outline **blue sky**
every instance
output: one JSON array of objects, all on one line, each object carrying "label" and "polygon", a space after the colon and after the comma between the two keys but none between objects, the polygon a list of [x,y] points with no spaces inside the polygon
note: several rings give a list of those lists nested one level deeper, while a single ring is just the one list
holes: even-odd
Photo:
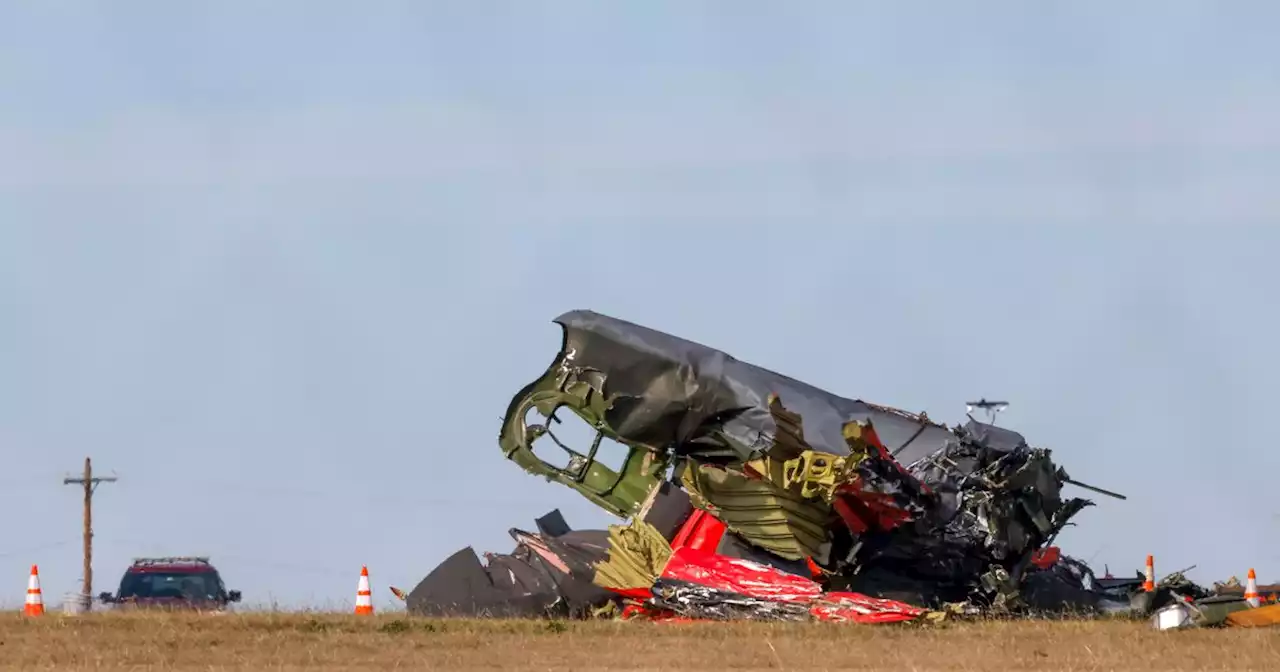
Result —
[{"label": "blue sky", "polygon": [[352,603],[360,564],[369,564],[378,606],[389,608],[387,584],[408,588],[457,547],[509,551],[507,531],[557,506],[577,528],[611,522],[570,491],[526,475],[500,457],[495,436],[509,396],[543,370],[560,342],[553,316],[583,307],[673,332],[840,393],[961,422],[965,399],[984,395],[1014,402],[1001,421],[1051,449],[1074,478],[1129,494],[1127,503],[1102,498],[1060,539],[1068,553],[1127,574],[1154,552],[1159,573],[1197,564],[1191,576],[1206,583],[1257,567],[1261,580],[1280,580],[1279,511],[1266,484],[1280,460],[1266,440],[1279,369],[1273,247],[1280,242],[1280,50],[1272,38],[1280,9],[1262,2],[974,3],[480,2],[7,3],[0,11],[0,496],[0,603],[20,604],[29,564],[39,562],[48,603],[79,584],[80,495],[60,480],[87,456],[122,479],[97,491],[95,592],[111,589],[131,556],[153,553],[209,553],[249,604],[340,607]]}]

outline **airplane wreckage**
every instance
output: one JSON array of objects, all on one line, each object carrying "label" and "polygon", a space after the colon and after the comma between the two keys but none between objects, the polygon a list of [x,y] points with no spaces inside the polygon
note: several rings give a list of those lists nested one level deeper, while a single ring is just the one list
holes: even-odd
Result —
[{"label": "airplane wreckage", "polygon": [[[443,562],[406,595],[407,611],[421,615],[578,617],[607,614],[661,618],[764,619],[887,622],[914,620],[927,613],[1125,612],[1146,615],[1171,602],[1208,597],[1208,592],[1176,575],[1145,591],[1141,573],[1134,579],[1097,578],[1087,566],[1051,545],[1061,530],[1092,501],[1064,495],[1067,484],[1123,499],[1120,495],[1077,482],[1051,460],[1051,450],[1030,446],[1019,433],[970,418],[964,426],[948,427],[916,414],[840,396],[673,335],[589,311],[572,311],[553,320],[564,330],[561,350],[542,376],[513,395],[497,440],[504,456],[528,472],[572,489],[625,522],[603,530],[571,531],[557,510],[536,521],[536,532],[512,529],[517,548],[510,554],[487,554],[487,565],[467,546]],[[588,446],[567,446],[555,432],[567,412],[591,425],[596,439]],[[628,451],[620,469],[607,466],[597,453],[604,438],[623,444]],[[544,459],[547,449],[565,452],[564,467]],[[970,404],[996,411],[1002,402]]]}]

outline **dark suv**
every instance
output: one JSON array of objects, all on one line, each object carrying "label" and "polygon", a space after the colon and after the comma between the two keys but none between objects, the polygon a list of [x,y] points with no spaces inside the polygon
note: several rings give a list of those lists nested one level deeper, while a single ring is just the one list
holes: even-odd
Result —
[{"label": "dark suv", "polygon": [[225,609],[228,603],[241,601],[241,592],[226,589],[218,571],[206,557],[158,557],[154,558],[137,558],[124,573],[117,595],[105,592],[100,595],[101,601],[121,607],[160,607],[219,611]]}]

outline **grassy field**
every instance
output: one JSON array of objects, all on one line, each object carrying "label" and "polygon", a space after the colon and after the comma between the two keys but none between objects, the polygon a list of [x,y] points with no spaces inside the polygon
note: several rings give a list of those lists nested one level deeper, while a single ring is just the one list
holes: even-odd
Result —
[{"label": "grassy field", "polygon": [[88,668],[149,669],[437,669],[640,670],[680,669],[909,670],[1280,670],[1280,630],[1210,630],[1160,633],[1141,623],[1069,622],[988,623],[899,626],[724,624],[662,624],[658,623],[428,620],[389,615],[357,617],[347,615],[267,614],[221,615],[98,614],[74,617],[51,613],[36,620],[8,614],[0,616],[0,669],[65,669]]}]

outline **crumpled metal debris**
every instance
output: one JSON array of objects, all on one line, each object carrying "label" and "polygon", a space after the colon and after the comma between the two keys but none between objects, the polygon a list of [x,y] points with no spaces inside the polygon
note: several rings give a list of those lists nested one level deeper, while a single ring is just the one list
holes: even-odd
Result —
[{"label": "crumpled metal debris", "polygon": [[406,609],[410,614],[435,616],[497,616],[502,617],[579,616],[611,599],[611,593],[593,583],[595,565],[607,556],[608,536],[604,530],[572,531],[556,509],[537,520],[538,533],[514,529],[509,532],[518,544],[511,554],[485,553],[487,564],[482,562],[471,547],[462,548],[439,565],[405,596]]},{"label": "crumpled metal debris", "polygon": [[1215,582],[1210,590],[1191,582],[1180,570],[1157,582],[1154,592],[1135,591],[1130,595],[1135,613],[1149,613],[1152,627],[1161,630],[1214,627],[1270,627],[1280,625],[1280,605],[1272,598],[1255,607],[1244,597],[1244,587],[1235,576],[1223,582]]},{"label": "crumpled metal debris", "polygon": [[[1213,582],[1212,592],[1216,594],[1222,594],[1243,595],[1245,588],[1244,583],[1235,575],[1224,581]],[[1262,603],[1272,604],[1280,601],[1280,584],[1258,584],[1256,588]]]},{"label": "crumpled metal debris", "polygon": [[[1079,512],[1093,503],[1082,498],[1063,498],[1061,488],[1069,477],[1050,460],[1050,450],[1030,447],[1018,433],[973,421],[954,430],[954,438],[938,451],[911,464],[907,470],[936,495],[925,519],[895,535],[881,549],[865,552],[859,560],[864,565],[884,564],[909,575],[930,579],[937,597],[945,601],[972,599],[1003,608],[1018,607],[1024,577],[1039,568],[1033,564],[1034,557]],[[1060,571],[1080,570],[1067,561]],[[1001,441],[986,439],[998,429]]]},{"label": "crumpled metal debris", "polygon": [[1227,626],[1236,627],[1272,627],[1280,625],[1280,604],[1270,604],[1263,606],[1233,611],[1226,616],[1224,621]]},{"label": "crumpled metal debris", "polygon": [[1153,628],[1163,630],[1209,627],[1220,627],[1226,625],[1234,615],[1253,608],[1240,597],[1213,595],[1198,599],[1187,596],[1175,599],[1154,610],[1150,620]]},{"label": "crumpled metal debris", "polygon": [[[1093,608],[1107,597],[1095,591],[1092,574],[1050,546],[1055,537],[1091,500],[1063,496],[1063,486],[1074,481],[1052,461],[1049,449],[1031,447],[1019,433],[975,421],[952,429],[917,414],[840,396],[734,358],[721,351],[642,326],[589,311],[571,311],[555,320],[565,331],[561,350],[543,374],[512,397],[498,437],[503,454],[526,470],[568,487],[621,518],[644,517],[661,487],[683,490],[692,506],[724,523],[726,538],[755,554],[758,562],[794,571],[795,563],[813,563],[824,587],[927,606],[969,602],[987,610],[1053,609],[1052,598]],[[591,446],[567,446],[555,436],[554,426],[570,414],[589,424],[597,435]],[[614,470],[596,458],[603,438],[622,443],[630,450],[621,468]],[[546,449],[567,452],[567,466],[559,467],[539,456]],[[1028,602],[1026,587],[1040,583],[1038,597]],[[535,411],[543,420],[528,421]]]},{"label": "crumpled metal debris", "polygon": [[607,559],[596,564],[594,584],[621,594],[636,590],[646,590],[652,587],[661,576],[672,554],[671,542],[655,528],[643,520],[638,519],[625,526],[611,526],[609,530],[609,541],[610,551]]},{"label": "crumpled metal debris", "polygon": [[727,620],[802,621],[813,620],[865,623],[889,623],[916,620],[926,610],[902,603],[848,592],[826,592],[812,579],[765,564],[719,553],[724,546],[724,523],[701,512],[690,516],[665,547],[666,539],[643,520],[635,520],[625,526],[611,526],[609,559],[597,565],[596,584],[609,588],[631,603],[633,618],[639,612],[662,621],[671,618]]}]

